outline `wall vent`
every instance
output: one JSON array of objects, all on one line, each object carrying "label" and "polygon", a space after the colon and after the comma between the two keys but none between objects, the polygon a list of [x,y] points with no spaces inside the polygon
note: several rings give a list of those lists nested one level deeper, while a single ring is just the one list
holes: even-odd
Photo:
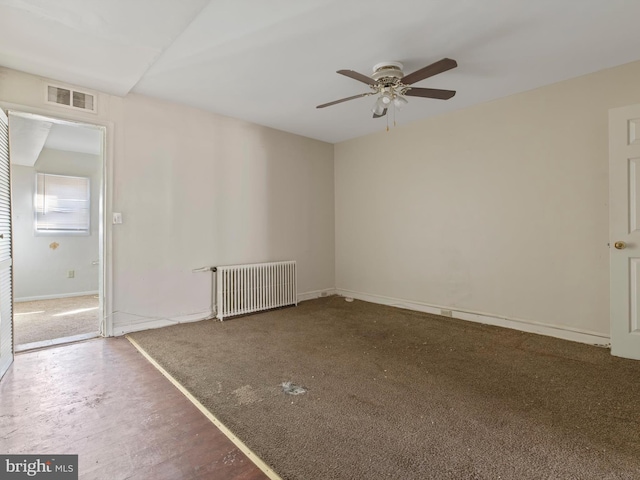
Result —
[{"label": "wall vent", "polygon": [[71,88],[48,84],[46,87],[46,102],[52,104],[63,106],[77,110],[90,111],[88,112],[96,113],[97,109],[97,104],[95,95],[90,93],[79,91]]}]

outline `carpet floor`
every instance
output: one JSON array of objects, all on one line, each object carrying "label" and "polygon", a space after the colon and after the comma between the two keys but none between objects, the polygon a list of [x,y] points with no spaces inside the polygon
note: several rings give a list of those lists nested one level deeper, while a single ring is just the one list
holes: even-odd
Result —
[{"label": "carpet floor", "polygon": [[[299,306],[219,322],[205,321],[136,333],[131,336],[221,421],[285,479],[640,479],[640,362],[612,357],[607,349],[522,332],[356,301],[347,304],[340,296],[303,302]],[[289,381],[309,389],[297,397],[283,393],[281,383]]]},{"label": "carpet floor", "polygon": [[22,345],[30,343],[56,339],[86,333],[98,332],[99,327],[98,318],[99,299],[97,295],[84,296],[14,303],[14,339],[15,345]]}]

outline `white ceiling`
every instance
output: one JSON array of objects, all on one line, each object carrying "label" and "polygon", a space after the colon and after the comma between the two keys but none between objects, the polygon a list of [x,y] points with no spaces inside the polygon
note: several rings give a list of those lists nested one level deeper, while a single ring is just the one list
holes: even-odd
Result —
[{"label": "white ceiling", "polygon": [[43,148],[96,155],[100,154],[102,150],[102,131],[98,128],[65,122],[49,121],[43,117],[10,113],[9,117],[11,154],[11,163],[17,165],[34,166]]},{"label": "white ceiling", "polygon": [[399,123],[406,123],[624,63],[640,59],[640,36],[637,32],[640,3],[625,0],[397,0],[393,2],[376,0],[180,0],[109,0],[0,0],[0,65],[119,95],[130,91],[183,103],[332,143],[385,129],[385,119],[371,119],[371,96],[318,110],[315,105],[369,91],[366,85],[334,73],[339,69],[352,69],[368,75],[375,63],[387,60],[403,61],[406,74],[447,56],[458,61],[458,68],[421,82],[415,86],[458,90],[458,94],[449,101],[415,98],[396,116]]},{"label": "white ceiling", "polygon": [[37,160],[44,146],[52,126],[52,122],[38,121],[14,115],[10,115],[10,137],[11,153],[10,158],[12,164],[33,167]]},{"label": "white ceiling", "polygon": [[0,0],[0,65],[78,85],[92,88],[122,96],[126,95],[167,46],[175,40],[208,2],[207,0],[12,0]]},{"label": "white ceiling", "polygon": [[54,123],[44,145],[45,148],[96,155],[100,155],[102,151],[102,131],[97,128],[92,128],[88,126]]}]

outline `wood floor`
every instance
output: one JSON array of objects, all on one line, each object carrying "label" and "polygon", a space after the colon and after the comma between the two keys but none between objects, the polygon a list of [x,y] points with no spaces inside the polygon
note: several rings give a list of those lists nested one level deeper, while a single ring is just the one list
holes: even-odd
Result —
[{"label": "wood floor", "polygon": [[268,478],[124,338],[100,339],[17,355],[14,363],[0,383],[0,454],[79,454],[79,479],[176,479],[255,480]]}]

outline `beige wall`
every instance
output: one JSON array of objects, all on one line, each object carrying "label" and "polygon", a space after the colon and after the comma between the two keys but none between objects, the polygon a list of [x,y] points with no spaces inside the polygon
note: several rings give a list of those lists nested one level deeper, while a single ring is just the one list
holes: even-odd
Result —
[{"label": "beige wall", "polygon": [[554,325],[570,329],[609,335],[608,210],[608,109],[640,102],[640,62],[585,76],[362,138],[335,145],[336,209],[336,283],[338,289]]},{"label": "beige wall", "polygon": [[[125,161],[117,161],[114,170],[114,210],[123,212],[123,224],[114,228],[116,305],[122,312],[143,312],[150,316],[182,316],[208,310],[211,300],[210,274],[191,272],[196,267],[281,260],[296,260],[298,264],[298,288],[301,293],[334,288],[334,238],[333,145],[185,107],[130,94],[124,101]],[[115,316],[118,323],[136,321],[125,313]]]},{"label": "beige wall", "polygon": [[204,266],[277,260],[296,260],[298,264],[298,290],[300,294],[334,288],[334,200],[333,145],[170,103],[134,95],[123,98],[98,94],[98,115],[72,112],[68,109],[44,104],[44,79],[0,67],[0,104],[5,107],[15,104],[33,112],[107,125],[108,214],[122,211],[123,225],[107,225],[107,233],[112,238],[113,282],[112,306],[107,311],[118,333],[144,324],[156,326],[186,319],[200,318],[210,313],[211,275],[204,273],[192,273],[192,269]]},{"label": "beige wall", "polygon": [[608,184],[607,111],[611,108],[640,102],[640,62],[611,69],[359,139],[331,145],[190,108],[134,95],[122,98],[99,94],[99,115],[76,113],[43,104],[43,79],[0,68],[0,103],[23,105],[27,110],[108,125],[110,187],[108,199],[124,217],[123,225],[106,227],[113,240],[113,318],[118,329],[158,319],[173,320],[209,310],[209,275],[191,273],[191,269],[206,265],[285,259],[299,260],[299,292],[338,289],[546,324],[604,335],[608,335]]}]

